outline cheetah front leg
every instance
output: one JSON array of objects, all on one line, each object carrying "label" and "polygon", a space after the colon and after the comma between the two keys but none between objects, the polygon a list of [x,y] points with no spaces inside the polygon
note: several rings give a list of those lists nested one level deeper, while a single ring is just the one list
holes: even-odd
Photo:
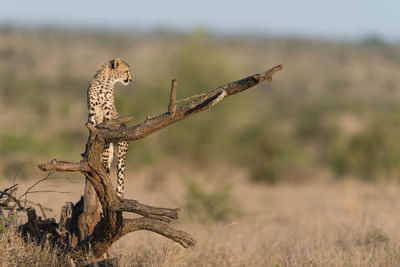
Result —
[{"label": "cheetah front leg", "polygon": [[124,183],[125,167],[126,157],[128,146],[128,142],[124,141],[118,143],[117,162],[117,194],[119,197],[123,197],[124,191]]}]

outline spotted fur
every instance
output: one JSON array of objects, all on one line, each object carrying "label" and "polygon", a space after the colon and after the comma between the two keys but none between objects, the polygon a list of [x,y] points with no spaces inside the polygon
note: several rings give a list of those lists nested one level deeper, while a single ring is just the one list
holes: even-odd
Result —
[{"label": "spotted fur", "polygon": [[[87,97],[89,113],[88,120],[92,125],[96,125],[111,119],[117,119],[119,116],[114,103],[114,85],[119,82],[127,86],[132,80],[129,65],[120,59],[117,58],[102,65],[91,81],[87,93]],[[110,143],[106,143],[103,152],[103,159],[104,167],[109,175],[115,144],[117,147],[116,151],[117,157],[117,195],[122,198],[124,191],[125,162],[128,146],[128,142],[119,142],[116,144]]]}]

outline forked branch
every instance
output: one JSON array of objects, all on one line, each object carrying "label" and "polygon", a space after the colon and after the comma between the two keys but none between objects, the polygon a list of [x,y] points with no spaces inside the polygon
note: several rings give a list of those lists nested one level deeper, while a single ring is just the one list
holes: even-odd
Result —
[{"label": "forked branch", "polygon": [[131,219],[124,219],[123,224],[124,224],[122,230],[122,235],[128,234],[128,233],[140,230],[146,230],[154,232],[162,235],[181,244],[181,245],[186,248],[192,247],[197,243],[190,235],[185,232],[177,230],[173,228],[162,222],[153,219],[142,217],[143,218]]},{"label": "forked branch", "polygon": [[146,205],[139,202],[135,200],[123,199],[119,199],[115,203],[111,204],[110,209],[113,211],[118,211],[133,212],[141,215],[147,217],[159,220],[161,221],[170,222],[170,219],[178,219],[178,212],[181,210],[178,208],[173,209],[167,208],[155,207]]},{"label": "forked branch", "polygon": [[53,159],[53,160],[47,163],[41,164],[38,165],[38,168],[43,171],[49,171],[70,172],[88,172],[91,170],[90,169],[89,165],[85,162],[73,163],[74,162],[64,161],[59,161],[55,159]]}]

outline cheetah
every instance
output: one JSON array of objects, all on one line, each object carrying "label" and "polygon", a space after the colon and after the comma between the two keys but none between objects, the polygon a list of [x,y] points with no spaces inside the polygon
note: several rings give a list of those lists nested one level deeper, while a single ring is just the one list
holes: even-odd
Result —
[{"label": "cheetah", "polygon": [[[89,111],[88,122],[94,126],[108,120],[120,118],[114,103],[114,86],[117,82],[127,85],[132,81],[130,68],[127,63],[118,58],[116,58],[108,62],[104,63],[97,71],[90,83],[87,92],[87,102]],[[117,145],[117,186],[116,190],[119,197],[123,197],[124,191],[125,162],[128,146],[128,142],[123,141],[116,144],[110,143],[106,143],[103,152],[103,164],[108,174],[110,174],[110,169],[115,145]]]}]

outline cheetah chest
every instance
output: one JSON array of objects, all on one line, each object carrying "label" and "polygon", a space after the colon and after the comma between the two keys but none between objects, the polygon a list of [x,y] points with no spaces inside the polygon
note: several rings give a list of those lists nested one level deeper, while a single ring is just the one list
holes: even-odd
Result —
[{"label": "cheetah chest", "polygon": [[99,90],[94,94],[95,96],[94,102],[91,106],[95,107],[94,108],[95,116],[97,124],[100,123],[104,122],[104,120],[114,119],[118,117],[118,115],[115,108],[113,91],[105,90]]}]

